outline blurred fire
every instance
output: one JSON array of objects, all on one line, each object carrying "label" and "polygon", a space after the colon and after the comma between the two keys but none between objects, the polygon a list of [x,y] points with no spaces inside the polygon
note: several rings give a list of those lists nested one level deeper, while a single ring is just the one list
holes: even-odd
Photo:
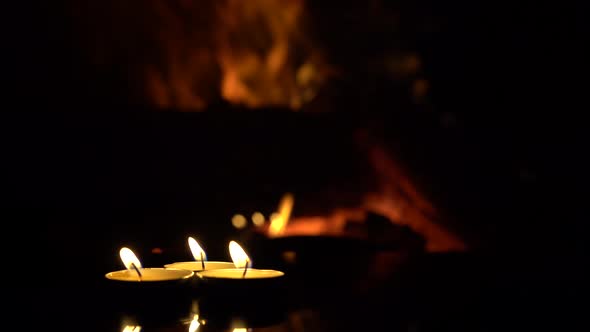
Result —
[{"label": "blurred fire", "polygon": [[319,84],[322,79],[318,69],[320,65],[319,54],[304,31],[304,5],[303,0],[282,1],[278,0],[228,0],[219,6],[220,22],[216,35],[219,51],[218,56],[222,73],[221,92],[224,99],[237,104],[245,104],[250,107],[273,106],[283,106],[298,109],[314,95],[314,85]]},{"label": "blurred fire", "polygon": [[133,78],[133,82],[141,82],[142,86],[130,86],[136,95],[128,98],[138,98],[139,102],[166,109],[201,110],[220,97],[232,103],[255,107],[275,106],[286,107],[296,110],[314,97],[319,87],[327,78],[328,68],[318,47],[307,32],[307,21],[304,0],[222,0],[218,1],[204,0],[130,0],[122,2],[115,0],[105,0],[98,2],[83,2],[73,4],[79,30],[85,34],[81,41],[88,47],[91,59],[94,64],[110,70],[116,66],[125,68],[125,79]]},{"label": "blurred fire", "polygon": [[[309,9],[311,3],[304,0],[166,0],[105,0],[94,2],[76,2],[81,25],[88,34],[83,40],[90,47],[94,62],[110,69],[112,64],[123,65],[134,82],[145,82],[138,93],[145,103],[167,109],[194,110],[202,109],[217,98],[221,97],[235,104],[244,104],[251,107],[282,106],[297,110],[314,97],[317,91],[334,72],[327,61],[322,46],[312,38]],[[368,147],[368,154],[381,185],[376,192],[364,196],[361,206],[332,211],[328,216],[301,218],[294,218],[279,232],[285,235],[341,234],[349,220],[362,220],[368,211],[377,212],[402,225],[406,225],[426,239],[427,249],[433,251],[462,250],[466,245],[438,222],[437,211],[420,193],[400,168],[380,148]],[[381,60],[392,76],[400,78],[410,77],[423,66],[417,55],[400,56],[384,53]],[[370,20],[385,26],[396,20],[387,16],[383,6],[376,6],[381,1],[372,1]],[[421,99],[428,90],[427,81],[416,81],[413,90],[415,99]],[[242,228],[248,220],[242,215],[233,226]],[[264,219],[257,218],[260,227],[264,224]],[[357,8],[365,8],[360,0]],[[350,23],[344,17],[341,23]]]},{"label": "blurred fire", "polygon": [[369,157],[379,180],[379,186],[378,191],[364,194],[360,206],[344,208],[338,208],[325,215],[300,217],[291,218],[279,236],[318,235],[365,237],[366,233],[349,231],[350,225],[354,224],[365,227],[368,213],[376,213],[387,218],[392,223],[399,226],[406,226],[425,240],[425,250],[432,252],[465,251],[467,247],[463,240],[444,226],[435,208],[418,190],[403,171],[389,156],[385,151],[377,146],[370,146],[368,150]]}]

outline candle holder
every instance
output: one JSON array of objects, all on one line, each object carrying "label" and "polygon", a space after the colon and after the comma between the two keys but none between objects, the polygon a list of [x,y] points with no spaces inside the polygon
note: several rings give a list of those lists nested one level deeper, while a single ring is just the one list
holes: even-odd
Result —
[{"label": "candle holder", "polygon": [[[286,287],[283,273],[278,274],[273,270],[262,270],[246,271],[246,277],[249,272],[263,275],[268,272],[267,277],[242,279],[243,269],[219,270],[198,272],[197,276],[199,284],[200,296],[198,300],[201,316],[218,325],[222,325],[234,319],[241,319],[252,325],[270,324],[283,319],[287,312]],[[228,273],[230,277],[223,274]]]},{"label": "candle holder", "polygon": [[228,269],[234,268],[234,264],[232,262],[214,261],[187,261],[185,262],[176,262],[169,264],[164,265],[165,268],[180,269],[187,270],[195,272],[198,272],[207,270]]},{"label": "candle holder", "polygon": [[188,270],[157,268],[142,268],[140,261],[129,248],[121,248],[120,255],[122,260],[127,269],[105,274],[106,290],[108,296],[111,300],[111,306],[118,311],[135,317],[139,320],[166,320],[181,317],[190,306],[191,296],[187,291],[194,283],[194,272]]},{"label": "candle holder", "polygon": [[229,245],[230,254],[236,268],[201,271],[196,273],[201,295],[199,299],[199,309],[206,315],[215,317],[221,314],[225,316],[241,316],[254,317],[257,313],[284,312],[286,294],[284,273],[280,271],[251,268],[252,261],[243,249],[238,243],[231,241]]},{"label": "candle holder", "polygon": [[[139,321],[146,323],[157,323],[173,321],[188,315],[192,298],[188,290],[191,286],[194,280],[192,271],[176,270],[181,275],[188,276],[183,278],[170,280],[133,282],[110,279],[107,277],[105,289],[110,299],[110,304],[114,310],[126,315],[134,317]],[[146,272],[150,269],[142,269]]]}]

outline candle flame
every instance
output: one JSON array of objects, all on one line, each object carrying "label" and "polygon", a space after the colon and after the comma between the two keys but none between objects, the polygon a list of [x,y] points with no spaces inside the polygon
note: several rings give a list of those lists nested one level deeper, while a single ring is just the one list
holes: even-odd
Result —
[{"label": "candle flame", "polygon": [[138,269],[142,267],[141,263],[134,253],[128,248],[124,247],[120,249],[120,257],[123,263],[127,269],[133,269],[133,265],[138,268]]},{"label": "candle flame", "polygon": [[189,328],[189,332],[195,332],[199,329],[200,325],[199,319],[199,315],[194,315],[193,319],[190,324]]},{"label": "candle flame", "polygon": [[141,326],[130,326],[128,325],[124,327],[123,332],[140,332],[142,328]]},{"label": "candle flame", "polygon": [[278,214],[271,218],[271,222],[269,228],[269,235],[273,237],[280,236],[284,231],[289,220],[292,210],[294,203],[294,196],[290,193],[286,193],[281,199],[278,210]]},{"label": "candle flame", "polygon": [[234,264],[236,268],[245,268],[246,266],[251,267],[252,263],[250,259],[244,250],[237,242],[233,241],[229,242],[229,247],[230,255]]},{"label": "candle flame", "polygon": [[207,257],[205,252],[195,239],[192,237],[188,237],[188,242],[191,252],[193,256],[196,261],[202,261],[200,260],[206,261]]}]

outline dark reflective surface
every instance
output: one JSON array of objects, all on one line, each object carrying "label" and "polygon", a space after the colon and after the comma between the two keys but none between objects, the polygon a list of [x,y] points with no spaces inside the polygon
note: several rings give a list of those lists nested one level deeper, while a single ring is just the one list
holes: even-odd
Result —
[{"label": "dark reflective surface", "polygon": [[[367,167],[352,143],[351,125],[339,118],[278,113],[273,116],[263,113],[235,114],[231,127],[225,120],[228,114],[210,115],[159,114],[147,112],[97,116],[68,113],[62,116],[21,113],[10,125],[9,138],[22,140],[18,146],[11,146],[6,180],[9,200],[4,202],[5,238],[3,251],[4,277],[2,291],[10,320],[14,319],[18,326],[67,331],[122,331],[127,326],[142,326],[142,331],[187,331],[196,311],[192,304],[201,294],[193,287],[173,297],[169,293],[135,296],[111,289],[103,274],[122,268],[118,255],[120,246],[131,246],[146,267],[160,267],[165,264],[192,259],[185,240],[188,235],[197,237],[211,260],[228,260],[227,241],[236,239],[249,251],[255,267],[285,270],[287,284],[284,293],[276,294],[287,304],[284,315],[269,317],[268,305],[261,294],[234,294],[232,301],[246,305],[256,317],[233,317],[223,310],[210,312],[203,330],[231,330],[235,321],[252,324],[249,328],[271,331],[486,331],[529,330],[540,327],[561,330],[583,321],[588,291],[583,227],[575,225],[563,203],[569,199],[547,178],[527,184],[511,178],[495,165],[481,162],[483,169],[463,179],[463,184],[474,178],[472,192],[456,184],[443,187],[441,196],[454,196],[465,216],[460,223],[477,229],[489,246],[482,252],[426,254],[416,249],[418,241],[400,241],[395,237],[375,237],[376,241],[319,236],[269,240],[257,233],[232,228],[230,220],[234,213],[250,214],[258,209],[267,215],[275,209],[279,197],[289,188],[296,194],[295,214],[306,215],[350,203],[350,195],[360,195],[369,185]],[[459,166],[474,156],[469,149],[459,149],[461,157],[451,164]],[[269,160],[274,156],[285,162],[280,169]],[[477,194],[476,205],[469,197]],[[258,160],[252,165],[241,161]],[[251,135],[253,129],[264,135]],[[486,225],[495,225],[492,233]],[[439,163],[428,164],[438,169]]]},{"label": "dark reflective surface", "polygon": [[[117,68],[102,73],[87,67],[77,55],[84,53],[71,39],[76,30],[67,23],[63,2],[18,2],[18,10],[9,10],[9,39],[15,43],[6,47],[9,86],[16,90],[6,108],[15,112],[0,121],[2,140],[2,279],[3,327],[8,330],[119,331],[139,323],[145,331],[187,331],[194,314],[193,293],[185,303],[155,295],[140,300],[147,312],[133,313],[137,299],[105,287],[104,273],[121,268],[116,254],[121,245],[133,246],[147,267],[191,259],[185,247],[186,235],[199,236],[211,259],[225,260],[227,239],[238,239],[228,220],[235,213],[272,212],[280,195],[289,190],[296,193],[296,213],[307,214],[350,203],[350,197],[370,187],[367,170],[352,142],[353,128],[365,127],[397,153],[437,204],[456,218],[450,227],[488,251],[465,254],[415,255],[407,258],[393,250],[360,250],[352,244],[343,251],[355,256],[329,256],[320,242],[306,243],[295,263],[276,261],[283,255],[255,239],[244,241],[257,263],[287,271],[287,318],[262,330],[301,331],[474,331],[587,330],[588,294],[587,196],[586,125],[579,115],[587,102],[585,85],[577,83],[586,60],[581,54],[588,28],[581,6],[556,2],[460,1],[411,1],[413,11],[434,16],[408,36],[407,43],[424,57],[424,77],[432,89],[432,104],[409,108],[406,91],[387,79],[366,77],[359,55],[371,39],[365,32],[352,39],[328,23],[326,39],[338,38],[336,52],[355,68],[317,109],[333,112],[334,116],[269,112],[226,112],[223,108],[211,114],[128,112],[129,91]],[[230,329],[226,321],[202,325],[202,329]],[[249,304],[259,299],[236,295],[236,300]],[[155,246],[164,250],[162,255],[149,254]],[[406,22],[423,22],[403,14]],[[326,14],[336,9],[329,4]]]},{"label": "dark reflective surface", "polygon": [[[409,256],[396,265],[388,263],[386,257],[394,253],[376,252],[368,270],[351,272],[347,268],[336,265],[331,266],[331,271],[313,269],[310,264],[287,278],[286,290],[279,294],[260,291],[258,295],[223,294],[231,302],[233,313],[224,311],[223,306],[204,308],[199,288],[188,287],[184,293],[174,297],[163,295],[144,296],[141,306],[124,292],[112,290],[107,283],[96,287],[73,286],[49,287],[31,287],[20,290],[17,302],[24,302],[26,309],[14,310],[24,321],[33,320],[50,329],[85,331],[123,331],[126,326],[141,326],[143,331],[188,331],[192,320],[199,314],[200,331],[231,331],[235,328],[247,328],[253,331],[359,331],[376,330],[399,331],[490,331],[575,326],[583,319],[584,305],[582,301],[587,288],[545,266],[536,266],[526,257],[504,257],[480,254],[429,254]],[[286,302],[285,310],[276,310],[275,301],[279,298]],[[242,306],[243,312],[235,312],[235,306]]]}]

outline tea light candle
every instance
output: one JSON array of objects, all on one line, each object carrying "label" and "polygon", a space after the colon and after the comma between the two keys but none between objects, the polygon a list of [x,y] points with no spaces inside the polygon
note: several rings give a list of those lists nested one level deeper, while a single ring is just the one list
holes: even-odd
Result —
[{"label": "tea light candle", "polygon": [[231,256],[235,268],[227,269],[208,270],[197,272],[197,276],[202,279],[212,279],[219,280],[223,279],[236,280],[236,279],[243,280],[250,280],[254,279],[258,280],[265,279],[280,278],[284,276],[284,272],[273,270],[255,269],[251,268],[252,262],[242,247],[236,241],[231,241],[229,245],[230,256]]},{"label": "tea light candle", "polygon": [[195,261],[187,262],[177,262],[170,264],[163,265],[167,268],[183,269],[193,271],[201,271],[208,270],[225,269],[234,268],[234,264],[232,262],[214,261],[207,261],[207,257],[204,250],[199,244],[193,237],[189,237],[188,240],[189,247]]},{"label": "tea light candle", "polygon": [[270,317],[280,317],[284,315],[286,308],[285,298],[286,292],[284,278],[285,274],[281,271],[274,270],[256,269],[252,268],[252,261],[243,249],[238,243],[231,241],[229,245],[230,254],[235,268],[229,269],[208,270],[196,272],[197,278],[202,287],[202,295],[199,299],[200,313],[212,321],[222,322],[234,317],[246,317],[251,321],[264,320]]},{"label": "tea light candle", "polygon": [[188,279],[194,275],[194,272],[188,270],[161,268],[143,268],[140,261],[133,252],[133,251],[125,247],[120,250],[120,256],[123,263],[127,269],[118,271],[110,272],[105,275],[106,278],[112,280],[128,282],[148,282],[171,281]]},{"label": "tea light candle", "polygon": [[106,284],[104,290],[112,300],[108,304],[115,310],[134,317],[146,324],[162,324],[180,319],[184,309],[190,304],[191,296],[187,291],[195,280],[193,271],[177,269],[155,268],[143,268],[141,262],[129,248],[121,248],[120,255],[126,270],[110,272],[105,275]]}]

